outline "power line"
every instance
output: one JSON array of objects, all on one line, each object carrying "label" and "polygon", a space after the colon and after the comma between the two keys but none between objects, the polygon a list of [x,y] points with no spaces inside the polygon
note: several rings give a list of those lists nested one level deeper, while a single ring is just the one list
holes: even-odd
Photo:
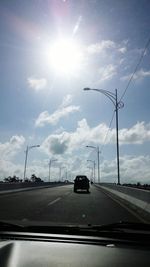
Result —
[{"label": "power line", "polygon": [[137,70],[139,67],[141,63],[143,58],[145,55],[145,53],[147,49],[150,44],[150,38],[149,38],[147,43],[146,44],[144,49],[143,52],[142,52],[138,62],[130,78],[124,91],[120,99],[120,102],[122,100],[125,95],[127,90],[129,87],[134,76],[137,71]]},{"label": "power line", "polygon": [[106,143],[106,140],[109,132],[114,118],[115,113],[115,109],[114,111],[111,118],[108,129],[105,136],[104,141],[100,149],[101,152],[103,148]]}]

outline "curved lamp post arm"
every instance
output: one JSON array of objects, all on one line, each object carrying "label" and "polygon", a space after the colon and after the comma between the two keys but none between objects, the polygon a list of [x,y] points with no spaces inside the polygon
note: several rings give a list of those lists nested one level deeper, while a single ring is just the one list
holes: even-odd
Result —
[{"label": "curved lamp post arm", "polygon": [[[118,180],[118,184],[120,184],[120,172],[119,155],[119,145],[118,128],[119,128],[118,125],[118,109],[120,109],[124,107],[124,103],[122,101],[118,101],[117,90],[118,89],[115,89],[115,93],[113,93],[109,91],[101,89],[84,88],[84,89],[82,90],[87,91],[91,90],[96,91],[103,94],[110,99],[112,103],[113,103],[115,107],[116,117],[116,138],[117,154],[117,166]],[[98,156],[99,158],[99,154],[98,152]]]},{"label": "curved lamp post arm", "polygon": [[25,154],[25,159],[24,172],[24,179],[23,179],[25,182],[26,175],[27,161],[28,155],[28,151],[33,148],[38,147],[40,147],[40,145],[35,145],[31,146],[27,146],[26,150],[25,151],[26,156]]},{"label": "curved lamp post arm", "polygon": [[117,94],[117,90],[116,88],[116,93],[113,93],[107,90],[99,89],[87,88],[82,89],[85,91],[90,91],[90,90],[99,92],[103,94],[110,99],[112,103],[113,103],[116,108],[116,105],[118,109],[122,108],[124,107],[124,103],[121,101],[120,101],[116,103]]}]

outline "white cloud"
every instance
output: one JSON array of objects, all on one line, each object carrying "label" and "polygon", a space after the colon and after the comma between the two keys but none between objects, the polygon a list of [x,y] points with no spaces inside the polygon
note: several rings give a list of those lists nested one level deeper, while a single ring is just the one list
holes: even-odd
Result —
[{"label": "white cloud", "polygon": [[73,97],[73,96],[69,94],[65,96],[63,100],[61,105],[59,106],[61,107],[65,107],[72,103]]},{"label": "white cloud", "polygon": [[[67,132],[62,129],[62,133],[53,133],[46,138],[41,145],[41,149],[49,156],[56,156],[57,159],[61,161],[66,159],[69,170],[75,175],[80,168],[81,173],[87,172],[87,168],[85,167],[85,163],[89,151],[80,153],[80,158],[73,155],[73,152],[77,152],[83,148],[88,144],[95,145],[99,145],[103,144],[108,127],[106,124],[102,123],[94,127],[90,127],[85,119],[80,120],[75,131]],[[126,156],[120,157],[121,177],[124,182],[144,182],[149,181],[150,165],[150,156],[140,156],[136,157],[132,156]],[[11,137],[10,140],[4,143],[0,143],[0,155],[1,177],[12,175],[23,176],[23,165],[18,165],[11,162],[12,158],[22,149],[25,141],[24,137],[16,135]],[[150,141],[150,123],[138,122],[130,128],[124,128],[119,130],[119,137],[120,145],[139,145]],[[103,181],[109,181],[116,182],[116,160],[108,161],[104,160],[101,165]],[[48,176],[48,172],[41,161],[41,165],[37,163],[28,164],[28,169],[27,173],[28,177],[33,173],[43,178]],[[115,129],[111,129],[106,140],[105,139],[106,144],[116,144],[116,134]],[[58,174],[58,169],[54,173]]]},{"label": "white cloud", "polygon": [[[103,123],[91,128],[90,127],[87,122],[86,119],[82,119],[82,120],[78,122],[77,129],[73,132],[68,132],[64,131],[59,134],[54,134],[50,135],[46,138],[41,146],[47,154],[62,154],[69,153],[78,149],[85,146],[90,143],[96,145],[102,145],[105,139],[105,144],[116,144],[116,129],[110,129],[108,133],[108,126]],[[129,129],[125,128],[119,130],[119,137],[120,145],[125,145],[130,144],[134,145],[137,144],[139,145],[145,142],[150,141],[150,124],[145,124],[145,122],[138,122]],[[107,131],[108,134],[106,141],[105,138]]]},{"label": "white cloud", "polygon": [[[138,122],[130,128],[123,128],[119,130],[119,141],[120,145],[130,145],[128,144],[136,145],[140,145],[144,143],[145,142],[149,142],[150,140],[150,123],[146,124],[143,120],[142,122]],[[111,129],[108,134],[108,139],[107,137],[106,143],[114,144],[116,141],[116,129]]]},{"label": "white cloud", "polygon": [[126,51],[127,53],[127,48],[126,47],[122,47],[118,49],[120,52],[124,54]]},{"label": "white cloud", "polygon": [[114,76],[117,74],[117,67],[114,65],[110,64],[105,67],[101,67],[98,71],[100,76],[99,82],[107,80],[109,80]]},{"label": "white cloud", "polygon": [[117,47],[116,46],[115,42],[114,42],[110,40],[102,40],[102,41],[98,43],[92,44],[87,48],[87,51],[91,54],[101,53],[102,52],[107,49],[113,48]]},{"label": "white cloud", "polygon": [[[133,79],[136,80],[141,80],[145,78],[145,77],[149,77],[150,75],[150,70],[146,71],[146,70],[141,69],[135,73]],[[131,72],[130,74],[126,75],[121,78],[121,80],[125,81],[130,79],[132,74]]]},{"label": "white cloud", "polygon": [[126,129],[121,129],[119,132],[119,136],[120,144],[142,144],[147,141],[150,141],[150,124],[145,124],[145,122],[141,121],[143,122],[138,122],[129,129],[125,128]]},{"label": "white cloud", "polygon": [[35,91],[39,91],[44,89],[45,88],[47,84],[47,80],[44,78],[42,78],[38,79],[33,77],[29,77],[27,80],[29,87],[35,90]]},{"label": "white cloud", "polygon": [[124,68],[120,68],[120,67],[124,62],[125,54],[127,51],[127,41],[123,41],[118,43],[111,40],[102,40],[102,41],[98,43],[92,44],[87,48],[87,55],[89,62],[94,59],[96,60],[94,65],[96,69],[95,71],[94,69],[94,79],[96,82],[96,84],[110,80],[115,76],[120,74],[118,73]]},{"label": "white cloud", "polygon": [[78,122],[78,123],[76,131],[69,134],[70,142],[69,146],[71,150],[74,149],[78,149],[78,148],[86,145],[90,142],[96,145],[96,144],[101,143],[104,141],[104,135],[108,129],[106,125],[102,123],[95,127],[91,128],[90,127],[87,122],[86,119],[82,119],[82,120]]},{"label": "white cloud", "polygon": [[[2,180],[6,177],[10,176],[14,176],[15,175],[21,179],[23,179],[24,169],[24,164],[16,164],[9,160],[2,160],[0,159],[1,172],[0,173],[0,179]],[[33,173],[34,174],[39,177],[47,181],[45,178],[48,178],[48,162],[47,160],[47,164],[43,164],[43,159],[42,161],[32,162],[29,164],[26,172],[26,175],[29,179]],[[55,176],[56,178],[56,175]]]},{"label": "white cloud", "polygon": [[23,166],[18,164],[15,164],[8,160],[2,159],[0,159],[0,165],[1,169],[0,174],[0,179],[2,179],[2,180],[6,177],[15,175],[20,178],[24,177],[23,176]]},{"label": "white cloud", "polygon": [[121,53],[125,53],[127,51],[127,47],[124,45],[126,45],[124,41],[120,44],[115,42],[111,40],[102,40],[102,41],[98,43],[92,44],[87,48],[88,53],[91,54],[97,54],[106,52],[109,49],[114,49],[119,52]]},{"label": "white cloud", "polygon": [[8,141],[4,143],[0,143],[0,159],[10,159],[22,148],[23,144],[24,146],[25,138],[22,136],[15,135],[17,136],[12,136],[9,141]]},{"label": "white cloud", "polygon": [[[150,181],[149,177],[150,169],[150,156],[138,155],[140,156],[123,155],[125,156],[120,157],[120,167],[121,183],[135,183],[139,182],[143,184],[144,183],[149,183]],[[53,164],[51,172],[51,180],[59,180],[59,166],[61,165],[66,167],[68,172],[68,176],[69,180],[72,176],[72,181],[76,175],[80,173],[86,174],[90,178],[91,174],[91,170],[88,169],[85,163],[87,159],[87,152],[79,156],[74,156],[64,159],[64,157],[54,164]],[[116,159],[111,160],[101,160],[101,182],[108,182],[117,183],[117,166]],[[0,164],[1,168],[0,178],[3,179],[6,177],[15,175],[20,178],[23,178],[24,165],[19,164],[15,164],[8,160],[0,160]],[[29,165],[28,163],[27,173],[27,177],[30,178],[33,173],[37,176],[40,177],[46,181],[48,181],[48,165],[49,159],[39,161],[34,161]],[[64,171],[62,169],[62,176],[65,177],[65,168]],[[97,170],[96,175],[97,177]]]},{"label": "white cloud", "polygon": [[62,104],[60,105],[58,109],[51,114],[47,111],[42,112],[38,117],[35,122],[35,126],[37,127],[41,127],[45,125],[46,124],[50,124],[54,125],[57,124],[60,119],[67,116],[72,113],[79,111],[80,107],[78,106],[73,105],[69,105],[72,101],[72,97],[71,95],[67,95],[63,100]]},{"label": "white cloud", "polygon": [[69,133],[65,132],[58,134],[53,134],[49,136],[46,138],[41,146],[47,154],[51,153],[52,154],[59,155],[63,154],[68,150],[69,144]]},{"label": "white cloud", "polygon": [[[135,183],[140,182],[141,184],[148,183],[150,182],[149,176],[150,170],[150,156],[144,156],[142,155],[138,156],[134,156],[126,155],[122,157],[120,157],[120,169],[121,179],[121,183]],[[117,184],[117,166],[116,159],[114,160],[108,161],[106,160],[102,162],[101,167],[101,172],[102,182],[116,182]]]},{"label": "white cloud", "polygon": [[90,142],[94,143],[92,144],[97,144],[103,142],[105,134],[108,129],[106,125],[105,124],[101,124],[95,127],[91,128],[89,126],[87,123],[86,119],[82,119],[82,120],[78,122],[77,129],[73,132],[68,132],[64,131],[59,134],[54,134],[50,135],[46,138],[41,146],[47,154],[63,154],[67,152],[69,153],[80,148],[85,146]]}]

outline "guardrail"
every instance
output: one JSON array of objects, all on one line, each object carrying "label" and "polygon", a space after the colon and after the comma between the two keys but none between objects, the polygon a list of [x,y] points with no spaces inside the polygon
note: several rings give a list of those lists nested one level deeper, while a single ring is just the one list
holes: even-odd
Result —
[{"label": "guardrail", "polygon": [[131,188],[127,186],[123,186],[114,184],[108,184],[107,183],[98,185],[102,189],[108,192],[114,196],[118,198],[123,201],[124,201],[125,204],[134,210],[143,218],[145,218],[146,221],[150,222],[150,191],[144,190],[143,189]]}]

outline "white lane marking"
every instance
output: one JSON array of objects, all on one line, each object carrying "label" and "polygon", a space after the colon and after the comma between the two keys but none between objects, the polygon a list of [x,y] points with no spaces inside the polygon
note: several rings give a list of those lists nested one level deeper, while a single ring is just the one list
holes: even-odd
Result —
[{"label": "white lane marking", "polygon": [[48,206],[52,205],[61,199],[61,197],[58,198],[52,201],[48,204]]}]

